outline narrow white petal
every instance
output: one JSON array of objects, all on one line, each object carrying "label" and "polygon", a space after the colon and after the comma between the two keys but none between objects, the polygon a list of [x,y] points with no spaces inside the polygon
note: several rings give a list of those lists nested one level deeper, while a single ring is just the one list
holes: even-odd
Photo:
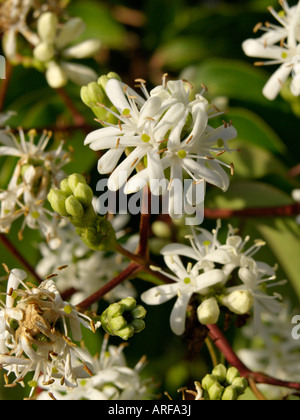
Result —
[{"label": "narrow white petal", "polygon": [[207,288],[222,282],[225,280],[225,276],[222,270],[216,269],[215,269],[202,274],[200,274],[197,278],[197,291],[201,292],[202,291]]},{"label": "narrow white petal", "polygon": [[267,46],[258,39],[259,40],[253,39],[249,39],[245,41],[244,41],[242,45],[244,52],[247,56],[260,58],[271,59],[281,60],[283,61],[282,55],[285,50],[281,47],[272,45],[273,46]]},{"label": "narrow white petal", "polygon": [[84,65],[76,63],[64,62],[60,62],[61,66],[63,70],[69,79],[74,83],[80,86],[83,86],[89,84],[89,83],[97,80],[98,76],[96,72],[92,69]]},{"label": "narrow white petal", "polygon": [[122,134],[120,130],[114,127],[106,127],[93,131],[88,134],[84,142],[84,145],[88,145],[94,142],[95,141],[105,138],[113,137],[117,137],[121,135]]},{"label": "narrow white petal", "polygon": [[115,168],[119,161],[124,151],[124,148],[119,147],[116,151],[116,149],[112,149],[108,151],[99,159],[98,164],[98,172],[101,174],[108,174],[112,172]]},{"label": "narrow white petal", "polygon": [[178,285],[176,284],[165,284],[167,285],[163,285],[155,287],[154,287],[143,293],[142,292],[141,298],[143,302],[149,305],[158,305],[168,301],[172,299],[177,293]]},{"label": "narrow white petal", "polygon": [[282,88],[283,83],[285,82],[287,78],[290,74],[292,70],[293,69],[289,66],[285,64],[284,64],[279,67],[279,68],[271,77],[265,86],[263,90],[263,93],[266,98],[270,100],[274,100],[277,96],[279,92]]},{"label": "narrow white petal", "polygon": [[192,295],[192,293],[188,293],[190,294],[183,294],[179,296],[172,310],[170,318],[170,325],[173,332],[177,335],[181,335],[184,333],[185,329],[185,324],[187,307],[190,299]]}]

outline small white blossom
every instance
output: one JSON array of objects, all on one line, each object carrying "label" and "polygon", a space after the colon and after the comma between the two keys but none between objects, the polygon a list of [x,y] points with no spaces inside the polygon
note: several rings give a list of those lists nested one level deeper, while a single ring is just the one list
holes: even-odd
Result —
[{"label": "small white blossom", "polygon": [[33,143],[37,134],[35,130],[31,130],[28,134],[29,139],[27,141],[23,130],[19,130],[20,141],[11,133],[0,133],[0,143],[4,144],[0,148],[0,156],[12,156],[18,158],[13,174],[6,189],[2,189],[0,193],[1,210],[0,225],[0,231],[6,233],[9,231],[13,222],[20,217],[24,216],[24,221],[19,235],[22,236],[22,232],[26,225],[32,229],[39,229],[47,240],[53,246],[57,246],[59,239],[56,232],[58,221],[54,218],[52,214],[45,206],[46,201],[49,188],[58,186],[60,181],[66,176],[61,169],[69,160],[69,156],[62,148],[62,142],[56,150],[45,151],[51,137],[51,133],[45,131],[40,138],[38,144]]},{"label": "small white blossom", "polygon": [[[191,87],[188,82],[180,80],[166,82],[165,77],[163,83],[148,93],[143,80],[138,79],[146,100],[132,89],[116,79],[112,79],[107,82],[105,89],[108,97],[116,109],[117,113],[105,107],[104,108],[118,119],[119,123],[114,125],[104,122],[106,126],[89,134],[84,143],[95,151],[109,149],[98,162],[98,171],[102,174],[112,173],[108,182],[109,189],[115,191],[124,186],[127,194],[139,191],[149,181],[151,191],[155,196],[172,189],[172,184],[176,179],[182,183],[184,174],[188,176],[196,185],[203,180],[226,191],[229,185],[229,180],[228,176],[221,166],[226,165],[216,157],[227,151],[232,151],[228,146],[228,141],[236,137],[236,131],[230,123],[214,129],[208,125],[209,119],[216,115],[216,111],[203,96],[204,88],[202,93],[196,95],[194,100],[190,101]],[[118,165],[119,161],[128,148],[132,149],[131,153]],[[137,168],[139,172],[126,182]],[[170,168],[170,177],[166,177],[166,172]],[[175,201],[177,197],[171,196],[171,201]]]},{"label": "small white blossom", "polygon": [[97,74],[90,68],[85,65],[69,62],[70,59],[82,59],[92,57],[99,51],[101,44],[99,40],[93,39],[89,39],[81,42],[75,45],[69,45],[85,31],[85,23],[79,18],[72,18],[64,24],[60,26],[57,18],[53,12],[48,12],[41,15],[37,22],[39,40],[34,49],[34,57],[46,66],[46,77],[49,85],[53,88],[59,88],[64,86],[70,80],[79,85],[85,85],[97,79]]},{"label": "small white blossom", "polygon": [[13,269],[10,274],[8,282],[6,302],[0,308],[0,364],[7,372],[7,379],[13,373],[15,377],[12,384],[22,383],[27,373],[34,371],[34,378],[28,383],[34,389],[42,372],[43,383],[53,382],[54,378],[60,378],[67,387],[77,387],[77,378],[86,377],[87,372],[90,373],[90,367],[83,361],[79,364],[80,357],[77,355],[77,363],[72,365],[72,354],[77,354],[76,346],[71,339],[70,334],[73,340],[80,341],[82,336],[81,325],[89,329],[96,330],[90,318],[80,313],[70,304],[63,301],[53,281],[49,280],[44,281],[39,287],[25,284],[24,281],[27,275],[23,270]]},{"label": "small white blossom", "polygon": [[176,302],[170,316],[170,325],[173,332],[177,335],[182,335],[185,330],[185,323],[187,307],[193,294],[199,294],[203,296],[207,295],[210,291],[211,287],[222,283],[225,277],[223,272],[218,269],[214,269],[203,272],[199,268],[197,264],[193,265],[189,263],[186,269],[179,257],[175,255],[164,255],[166,265],[174,274],[163,273],[174,282],[170,284],[166,284],[154,287],[145,292],[141,295],[141,299],[148,305],[157,305],[168,301],[177,296]]},{"label": "small white blossom", "polygon": [[293,71],[293,77],[290,88],[293,95],[300,96],[300,68],[299,64],[300,44],[300,33],[299,29],[300,13],[300,3],[290,8],[288,4],[285,0],[280,2],[283,8],[282,13],[277,13],[273,7],[268,8],[273,16],[281,26],[268,23],[264,26],[260,23],[255,29],[261,29],[267,33],[256,39],[248,39],[243,44],[243,50],[247,56],[262,58],[270,61],[255,63],[258,65],[275,65],[279,64],[280,66],[271,77],[263,89],[263,93],[270,101],[276,98],[284,83]]},{"label": "small white blossom", "polygon": [[[261,240],[257,240],[254,244],[247,249],[244,248],[251,238],[247,236],[245,239],[237,235],[237,231],[229,225],[227,237],[225,244],[219,243],[218,236],[221,225],[218,220],[217,227],[212,233],[202,228],[197,229],[199,233],[194,229],[192,229],[192,235],[187,236],[190,242],[190,246],[179,244],[170,244],[163,248],[161,252],[165,257],[169,256],[186,257],[195,261],[196,267],[207,270],[212,270],[217,267],[221,269],[224,275],[223,286],[223,296],[220,297],[221,302],[235,313],[246,313],[253,307],[255,331],[259,330],[260,316],[261,312],[267,310],[272,313],[278,314],[282,308],[279,302],[281,297],[277,292],[270,296],[267,292],[268,288],[284,284],[285,281],[275,283],[272,281],[276,279],[276,269],[263,262],[254,260],[254,256],[265,243]],[[238,284],[234,286],[228,286],[227,284],[236,271]],[[243,298],[243,302],[236,303],[237,293],[231,294],[238,291],[241,293]]]},{"label": "small white blossom", "polygon": [[[148,395],[149,389],[149,380],[142,379],[140,373],[144,367],[146,361],[144,357],[138,362],[134,368],[128,367],[123,351],[125,347],[124,345],[116,346],[109,345],[107,335],[104,339],[100,355],[93,357],[89,354],[87,350],[79,350],[82,355],[90,364],[94,373],[92,377],[80,380],[77,387],[67,392],[57,381],[48,388],[57,400],[140,400],[145,399]],[[49,399],[48,393],[45,391],[39,395],[38,400],[44,400]]]},{"label": "small white blossom", "polygon": [[11,60],[15,58],[17,51],[17,37],[19,33],[31,44],[35,44],[38,40],[37,36],[28,26],[27,21],[27,17],[33,5],[33,0],[8,0],[1,3],[0,10],[0,28],[2,32],[4,32],[2,44],[5,55]]}]

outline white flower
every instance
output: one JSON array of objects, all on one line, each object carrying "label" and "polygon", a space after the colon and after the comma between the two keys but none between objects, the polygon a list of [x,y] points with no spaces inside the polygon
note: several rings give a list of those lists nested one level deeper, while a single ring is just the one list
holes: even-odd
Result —
[{"label": "white flower", "polygon": [[192,295],[195,293],[205,296],[209,292],[211,287],[220,284],[224,281],[224,274],[221,270],[217,269],[210,270],[206,272],[200,272],[199,268],[196,263],[193,267],[189,262],[187,268],[184,267],[180,258],[175,255],[168,255],[164,257],[166,265],[174,274],[163,273],[175,282],[174,283],[157,286],[148,290],[141,295],[141,299],[148,305],[157,305],[170,300],[177,296],[177,300],[171,313],[170,320],[170,325],[173,332],[178,335],[183,335],[185,328],[185,323],[187,307]]},{"label": "white flower", "polygon": [[[79,381],[78,387],[73,389],[66,393],[66,391],[57,381],[48,388],[57,400],[141,400],[147,397],[149,380],[142,380],[140,373],[145,365],[145,360],[144,356],[133,368],[128,367],[123,352],[125,346],[121,345],[118,347],[112,345],[108,346],[108,339],[107,335],[104,339],[101,351],[100,356],[93,357],[85,350],[80,351],[85,360],[87,360],[92,367],[94,373],[92,377]],[[43,392],[39,395],[38,400],[44,400],[49,399],[47,392]]]},{"label": "white flower", "polygon": [[[65,228],[58,231],[61,242],[60,247],[54,250],[50,248],[47,243],[40,243],[40,250],[42,257],[36,268],[37,273],[43,278],[56,271],[58,267],[68,266],[68,269],[64,271],[64,276],[59,277],[56,284],[61,293],[73,289],[75,291],[69,301],[75,305],[78,304],[99,289],[106,283],[111,280],[125,268],[127,264],[123,259],[118,256],[105,253],[105,252],[93,252],[84,244],[76,233],[74,227],[69,225]],[[103,297],[110,302],[122,299],[130,295],[134,297],[136,293],[132,285],[128,282],[124,282]],[[121,216],[117,216],[112,222],[113,227],[121,228],[124,220]],[[135,235],[127,246],[133,244],[132,251],[134,253],[137,243]]]},{"label": "white flower", "polygon": [[[254,241],[254,245],[245,250],[246,245],[250,239],[248,236],[244,239],[237,235],[237,231],[233,227],[229,225],[227,237],[226,241],[224,245],[219,242],[218,236],[221,225],[218,220],[217,227],[212,233],[202,228],[196,229],[200,232],[198,235],[196,230],[192,227],[192,235],[187,236],[191,245],[171,244],[163,248],[161,252],[165,257],[169,256],[186,257],[195,261],[195,266],[199,269],[212,270],[217,267],[221,269],[224,275],[222,295],[219,290],[220,301],[231,310],[235,313],[247,312],[253,307],[253,311],[255,330],[259,330],[260,315],[263,310],[267,310],[272,313],[278,314],[282,307],[278,301],[281,297],[277,292],[272,295],[267,294],[267,289],[275,286],[284,284],[286,281],[274,283],[272,281],[276,279],[276,268],[272,267],[264,262],[254,260],[254,256],[265,243],[261,240]],[[237,285],[228,287],[227,284],[233,275],[238,284]],[[232,293],[237,291],[241,293],[238,303],[236,300],[238,293]]]},{"label": "white flower", "polygon": [[[148,93],[143,80],[138,79],[146,99],[143,98],[123,83],[115,79],[109,80],[106,85],[106,94],[119,113],[103,107],[118,119],[119,123],[115,125],[103,122],[107,126],[89,134],[84,142],[95,151],[109,149],[98,162],[98,171],[102,174],[108,174],[112,172],[108,184],[109,189],[115,191],[125,185],[125,193],[130,193],[138,191],[149,181],[152,194],[159,195],[166,192],[167,188],[171,189],[173,181],[178,179],[182,183],[184,173],[196,184],[204,180],[224,190],[228,189],[229,181],[228,176],[220,166],[224,164],[216,158],[217,156],[231,150],[227,145],[228,141],[236,136],[236,132],[231,124],[225,124],[215,130],[208,125],[208,120],[215,115],[215,110],[203,96],[204,90],[201,94],[197,94],[194,100],[190,102],[190,83],[180,80],[166,82],[165,77],[163,83]],[[125,152],[129,155],[118,165],[119,160]],[[136,168],[138,173],[126,182]],[[165,173],[168,168],[171,172],[168,181]],[[132,151],[128,154],[128,149]]]},{"label": "white flower", "polygon": [[69,156],[62,148],[62,142],[56,150],[45,151],[51,137],[51,133],[45,132],[40,138],[38,144],[33,143],[37,134],[34,129],[28,133],[29,139],[27,141],[24,133],[21,129],[19,130],[20,142],[12,133],[6,134],[0,133],[0,143],[4,144],[0,148],[0,156],[11,156],[19,158],[11,178],[7,187],[0,192],[1,211],[0,224],[0,231],[6,233],[9,231],[12,224],[17,218],[24,216],[24,221],[20,233],[20,237],[26,225],[32,229],[39,229],[52,246],[57,246],[58,238],[56,232],[58,220],[54,219],[52,213],[44,207],[50,186],[58,186],[59,182],[65,177],[64,173],[61,169],[69,160]]},{"label": "white flower", "polygon": [[97,79],[97,74],[90,68],[85,65],[69,62],[70,59],[80,59],[92,57],[99,51],[101,44],[99,40],[91,39],[81,42],[77,45],[68,45],[81,35],[85,29],[85,23],[79,18],[72,18],[60,27],[55,13],[48,12],[41,15],[37,23],[39,40],[34,49],[34,55],[36,59],[45,64],[46,69],[46,77],[49,85],[54,88],[59,88],[67,84],[68,79],[79,85],[85,85]]},{"label": "white flower", "polygon": [[271,6],[269,10],[281,26],[275,25],[268,23],[267,26],[258,25],[257,28],[267,32],[258,39],[248,39],[243,44],[243,49],[246,55],[265,59],[270,61],[255,63],[258,65],[273,65],[280,64],[280,66],[271,77],[263,89],[263,94],[270,100],[274,100],[281,89],[283,84],[292,72],[294,76],[290,86],[293,96],[300,96],[300,68],[299,64],[300,44],[300,32],[299,28],[300,16],[300,3],[293,7],[289,7],[286,1],[280,1],[283,8],[283,13],[277,13]]},{"label": "white flower", "polygon": [[46,280],[38,287],[25,284],[26,272],[14,268],[10,274],[7,287],[7,295],[5,305],[2,301],[2,308],[0,308],[0,341],[1,345],[0,364],[7,372],[7,378],[12,374],[16,375],[13,384],[23,381],[27,373],[33,371],[35,375],[29,384],[34,390],[41,372],[43,376],[43,382],[47,383],[55,378],[60,378],[67,387],[77,387],[77,378],[86,377],[86,373],[91,371],[83,360],[81,364],[72,364],[72,353],[76,354],[76,346],[71,339],[70,334],[73,340],[80,341],[82,336],[81,325],[92,330],[96,329],[90,318],[80,313],[71,305],[63,301],[52,280]]},{"label": "white flower", "polygon": [[27,17],[33,5],[33,0],[8,0],[1,3],[0,10],[0,28],[4,33],[2,44],[5,55],[12,60],[15,58],[17,51],[17,36],[19,32],[26,40],[32,44],[35,44],[38,40],[38,36],[29,29],[27,22]]}]

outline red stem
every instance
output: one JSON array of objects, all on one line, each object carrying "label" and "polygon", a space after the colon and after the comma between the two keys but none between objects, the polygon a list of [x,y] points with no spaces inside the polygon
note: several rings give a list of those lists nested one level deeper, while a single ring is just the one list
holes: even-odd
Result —
[{"label": "red stem", "polygon": [[141,271],[142,267],[135,263],[130,263],[126,269],[116,277],[104,285],[103,287],[76,306],[81,310],[85,310],[89,308],[93,304],[100,300],[103,296],[116,287],[124,281],[135,275],[140,271]]},{"label": "red stem", "polygon": [[237,368],[241,375],[246,378],[252,378],[257,383],[286,387],[291,389],[300,390],[300,383],[296,382],[286,381],[280,380],[260,372],[253,372],[245,366],[241,360],[238,357],[231,347],[229,343],[217,325],[208,325],[209,333],[210,338],[213,340],[215,345],[221,352],[225,357],[229,364]]},{"label": "red stem", "polygon": [[213,209],[205,208],[205,217],[209,219],[228,219],[234,217],[291,217],[296,216],[300,214],[300,203],[294,203],[296,204],[282,206],[272,207],[266,207],[258,208],[260,207],[248,208],[239,210],[225,209]]},{"label": "red stem", "polygon": [[0,233],[0,240],[6,249],[22,264],[28,273],[29,273],[40,283],[43,281],[33,268],[29,263],[22,255],[12,243],[6,235],[2,233]]}]

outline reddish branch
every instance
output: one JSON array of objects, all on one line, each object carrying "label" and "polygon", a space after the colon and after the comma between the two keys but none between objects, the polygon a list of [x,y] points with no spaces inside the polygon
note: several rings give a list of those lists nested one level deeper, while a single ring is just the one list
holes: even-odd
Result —
[{"label": "reddish branch", "polygon": [[296,216],[300,214],[300,203],[296,203],[290,205],[271,207],[256,207],[243,209],[239,210],[225,209],[213,209],[205,208],[205,217],[208,219],[228,219],[234,217],[291,217]]},{"label": "reddish branch", "polygon": [[20,262],[27,271],[28,272],[40,283],[43,281],[40,277],[36,272],[35,270],[23,256],[19,251],[12,243],[6,235],[2,233],[0,233],[0,240],[6,249]]},{"label": "reddish branch", "polygon": [[231,347],[228,341],[221,331],[217,325],[208,325],[209,333],[210,338],[211,338],[216,346],[221,352],[227,360],[229,364],[237,368],[241,375],[247,379],[251,378],[258,384],[266,384],[270,385],[286,387],[291,389],[300,390],[300,383],[288,381],[284,381],[271,377],[270,376],[260,372],[253,372],[245,366],[241,360],[238,357]]}]

